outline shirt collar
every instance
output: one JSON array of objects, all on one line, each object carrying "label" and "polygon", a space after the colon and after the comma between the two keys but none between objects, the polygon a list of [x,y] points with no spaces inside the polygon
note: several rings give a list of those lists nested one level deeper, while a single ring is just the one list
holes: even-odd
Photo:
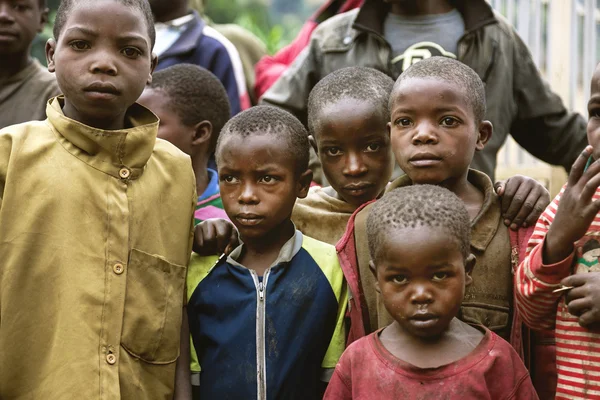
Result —
[{"label": "shirt collar", "polygon": [[65,116],[62,110],[64,103],[64,96],[58,96],[48,101],[46,109],[47,121],[57,136],[62,146],[71,154],[87,164],[109,175],[123,179],[136,179],[141,175],[146,164],[153,152],[158,128],[158,119],[151,111],[136,103],[127,110],[126,119],[132,128],[117,130],[104,130],[91,127]]},{"label": "shirt collar", "polygon": [[[294,225],[295,233],[281,248],[277,258],[269,267],[270,268],[283,263],[289,263],[302,247],[303,241],[303,234],[298,230],[297,230]],[[241,244],[233,250],[227,258],[227,262],[236,266],[246,268],[236,260],[240,258],[244,244],[240,241]]]},{"label": "shirt collar", "polygon": [[191,12],[181,17],[174,19],[170,21],[162,22],[157,22],[154,26],[160,29],[165,27],[174,28],[180,28],[194,19],[194,14],[195,13]]},{"label": "shirt collar", "polygon": [[[497,232],[501,215],[501,208],[497,205],[498,197],[494,190],[493,185],[489,177],[485,174],[477,170],[469,169],[467,180],[484,194],[484,200],[481,209],[477,215],[471,222],[471,246],[479,251],[484,251],[492,240]],[[390,184],[386,190],[386,192],[396,188],[413,185],[408,175],[403,175]]]}]

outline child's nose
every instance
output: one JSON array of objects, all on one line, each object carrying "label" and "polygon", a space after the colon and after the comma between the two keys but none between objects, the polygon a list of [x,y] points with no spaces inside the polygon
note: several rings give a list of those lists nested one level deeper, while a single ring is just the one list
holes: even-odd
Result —
[{"label": "child's nose", "polygon": [[117,75],[117,68],[115,63],[111,55],[106,52],[97,52],[96,56],[90,65],[91,72],[95,74],[100,73],[106,74],[112,76]]},{"label": "child's nose", "polygon": [[416,305],[421,304],[429,304],[433,302],[433,297],[431,292],[427,286],[422,284],[415,284],[413,288],[411,295],[411,303]]},{"label": "child's nose", "polygon": [[416,127],[415,133],[412,139],[412,143],[415,145],[424,144],[436,144],[438,141],[438,137],[435,131],[435,127],[430,124],[423,124]]},{"label": "child's nose", "polygon": [[257,204],[259,201],[258,197],[255,190],[254,186],[250,184],[244,184],[241,189],[239,197],[239,203],[244,204]]},{"label": "child's nose", "polygon": [[13,23],[14,21],[14,17],[12,13],[10,12],[12,7],[14,6],[8,2],[0,2],[0,23]]},{"label": "child's nose", "polygon": [[345,162],[343,171],[344,175],[354,176],[358,176],[364,174],[367,170],[367,168],[363,161],[361,156],[355,153],[350,152],[347,156]]}]

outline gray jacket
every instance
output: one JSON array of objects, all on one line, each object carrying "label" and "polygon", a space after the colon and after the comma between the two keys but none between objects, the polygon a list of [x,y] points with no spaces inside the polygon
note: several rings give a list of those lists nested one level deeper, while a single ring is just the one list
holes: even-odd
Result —
[{"label": "gray jacket", "polygon": [[[510,132],[518,143],[535,156],[549,163],[562,166],[568,170],[580,152],[587,145],[586,122],[579,114],[568,112],[560,99],[542,78],[527,48],[511,25],[501,16],[496,14],[485,0],[455,0],[454,4],[461,13],[465,22],[465,33],[458,43],[458,59],[473,68],[486,84],[487,112],[486,118],[493,123],[494,133],[484,150],[475,154],[472,167],[493,176],[496,165],[496,154]],[[391,61],[391,47],[382,34],[383,23],[389,9],[382,0],[366,0],[362,7],[333,17],[323,23],[314,31],[309,44],[286,71],[264,95],[261,102],[281,107],[291,112],[306,124],[306,114],[308,95],[318,81],[335,70],[350,66],[363,66],[372,67],[385,72],[395,80],[400,72],[394,71]]]}]

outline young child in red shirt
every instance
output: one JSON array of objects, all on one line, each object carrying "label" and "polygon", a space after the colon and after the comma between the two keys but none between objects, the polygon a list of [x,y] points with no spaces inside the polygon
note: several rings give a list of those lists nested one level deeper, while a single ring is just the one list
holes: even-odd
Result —
[{"label": "young child in red shirt", "polygon": [[367,219],[368,243],[371,260],[370,266],[376,278],[376,288],[381,295],[386,309],[394,320],[392,324],[352,343],[341,357],[325,395],[325,400],[402,398],[419,399],[537,399],[529,374],[518,355],[507,342],[483,326],[471,326],[457,318],[465,292],[465,286],[472,282],[471,274],[476,260],[470,249],[470,218],[463,202],[453,193],[442,187],[430,185],[415,185],[390,191],[375,203]]}]

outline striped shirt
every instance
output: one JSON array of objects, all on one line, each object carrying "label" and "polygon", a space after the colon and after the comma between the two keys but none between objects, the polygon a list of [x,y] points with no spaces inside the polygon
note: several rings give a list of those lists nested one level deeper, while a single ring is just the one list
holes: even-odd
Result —
[{"label": "striped shirt", "polygon": [[[546,233],[555,216],[560,199],[565,189],[565,186],[538,220],[533,234],[528,244],[527,256],[516,272],[516,305],[526,324],[533,329],[555,329],[558,379],[556,399],[600,399],[600,332],[593,332],[580,326],[577,318],[569,313],[564,298],[564,293],[551,292],[560,287],[561,280],[572,274],[600,271],[598,259],[600,255],[600,214],[596,216],[585,235],[575,243],[575,249],[569,257],[557,263],[550,265],[543,264],[542,253]],[[597,189],[592,199],[600,200],[600,189]]]}]

